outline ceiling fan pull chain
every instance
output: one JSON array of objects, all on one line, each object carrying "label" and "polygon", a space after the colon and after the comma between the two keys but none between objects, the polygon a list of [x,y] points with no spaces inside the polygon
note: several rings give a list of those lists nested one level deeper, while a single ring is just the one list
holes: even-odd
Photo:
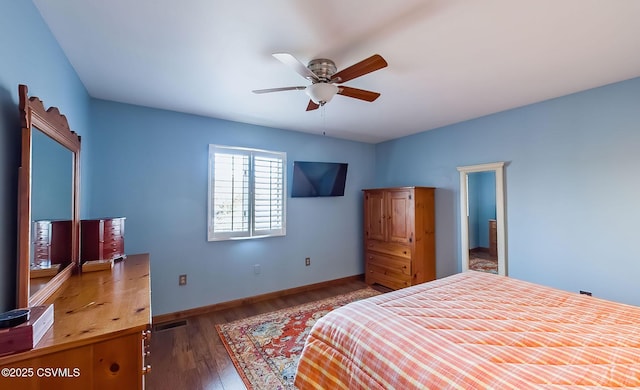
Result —
[{"label": "ceiling fan pull chain", "polygon": [[323,136],[326,136],[326,128],[327,130],[326,121],[326,109],[325,105],[322,105],[320,109],[321,109],[321,115],[322,121],[323,133],[322,131]]}]

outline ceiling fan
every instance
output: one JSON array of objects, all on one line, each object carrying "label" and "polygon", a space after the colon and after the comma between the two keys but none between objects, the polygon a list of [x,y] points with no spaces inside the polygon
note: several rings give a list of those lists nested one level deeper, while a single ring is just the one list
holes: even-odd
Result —
[{"label": "ceiling fan", "polygon": [[388,65],[381,55],[376,54],[338,72],[335,63],[331,60],[322,58],[310,60],[307,67],[292,55],[288,53],[273,53],[274,57],[292,68],[304,78],[312,82],[310,86],[299,86],[253,90],[252,92],[258,94],[294,90],[304,90],[310,98],[306,111],[314,110],[327,103],[337,94],[370,102],[374,101],[379,97],[380,93],[339,85],[353,79],[383,68]]}]

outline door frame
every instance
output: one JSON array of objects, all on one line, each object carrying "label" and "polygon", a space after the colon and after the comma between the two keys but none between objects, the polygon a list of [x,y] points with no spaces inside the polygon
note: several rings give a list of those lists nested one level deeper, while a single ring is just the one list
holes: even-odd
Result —
[{"label": "door frame", "polygon": [[497,235],[498,271],[499,275],[507,275],[506,230],[505,224],[504,183],[504,162],[491,163],[457,167],[460,174],[460,233],[462,272],[469,270],[469,236],[468,205],[468,174],[478,172],[495,172],[496,192],[496,213]]}]

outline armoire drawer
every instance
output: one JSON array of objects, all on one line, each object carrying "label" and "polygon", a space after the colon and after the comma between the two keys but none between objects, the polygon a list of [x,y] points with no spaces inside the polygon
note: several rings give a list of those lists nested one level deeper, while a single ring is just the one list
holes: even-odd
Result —
[{"label": "armoire drawer", "polygon": [[385,242],[374,240],[367,240],[366,245],[366,251],[373,251],[395,256],[411,259],[411,249],[407,246],[401,244],[395,243]]},{"label": "armoire drawer", "polygon": [[366,259],[366,282],[370,284],[375,283],[379,283],[392,288],[402,288],[411,285],[411,263],[410,259],[380,254],[369,251],[365,253]]},{"label": "armoire drawer", "polygon": [[391,288],[395,290],[411,286],[410,278],[401,278],[395,277],[391,275],[376,271],[375,269],[372,269],[366,272],[365,281],[368,284],[379,284]]},{"label": "armoire drawer", "polygon": [[396,274],[402,276],[411,277],[411,261],[408,259],[376,253],[368,250],[365,255],[367,265],[382,269],[389,273]]}]

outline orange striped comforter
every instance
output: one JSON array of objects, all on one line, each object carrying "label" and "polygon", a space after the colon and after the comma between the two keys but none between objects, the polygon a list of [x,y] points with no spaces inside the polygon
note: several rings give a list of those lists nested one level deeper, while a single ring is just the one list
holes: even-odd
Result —
[{"label": "orange striped comforter", "polygon": [[492,274],[470,271],[446,278],[396,291],[353,303],[331,312],[317,322],[307,340],[299,363],[295,384],[300,389],[430,389],[447,388],[470,389],[562,389],[579,385],[583,389],[599,389],[609,387],[640,387],[640,308],[558,290]]}]

